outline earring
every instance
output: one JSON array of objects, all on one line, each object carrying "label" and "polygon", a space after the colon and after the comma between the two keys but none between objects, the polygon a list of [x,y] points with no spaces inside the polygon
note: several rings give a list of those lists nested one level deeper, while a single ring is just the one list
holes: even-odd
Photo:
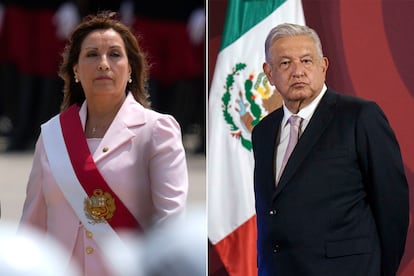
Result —
[{"label": "earring", "polygon": [[132,83],[132,79],[130,75],[129,78],[128,83]]},{"label": "earring", "polygon": [[79,83],[79,81],[76,75],[75,77],[75,83]]}]

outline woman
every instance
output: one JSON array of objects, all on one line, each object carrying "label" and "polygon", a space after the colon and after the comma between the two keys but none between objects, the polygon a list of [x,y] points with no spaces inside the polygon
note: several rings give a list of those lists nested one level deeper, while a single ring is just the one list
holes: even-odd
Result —
[{"label": "woman", "polygon": [[127,27],[114,18],[114,13],[105,12],[87,18],[75,29],[63,54],[64,60],[59,72],[65,82],[62,112],[44,124],[36,146],[32,170],[29,179],[21,224],[33,226],[61,242],[71,255],[71,263],[80,267],[84,275],[111,275],[111,269],[105,257],[104,243],[108,238],[117,239],[121,237],[120,232],[128,228],[142,232],[178,217],[183,213],[186,203],[188,184],[187,166],[179,125],[173,117],[150,110],[146,85],[148,67],[135,37]]}]

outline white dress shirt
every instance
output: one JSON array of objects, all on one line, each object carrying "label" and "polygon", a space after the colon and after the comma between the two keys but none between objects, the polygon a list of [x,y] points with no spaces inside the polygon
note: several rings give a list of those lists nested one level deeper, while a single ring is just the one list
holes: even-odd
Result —
[{"label": "white dress shirt", "polygon": [[[281,122],[279,139],[276,146],[276,179],[280,179],[280,172],[282,161],[286,151],[289,139],[290,128],[290,124],[287,123],[288,119],[293,115],[286,107],[285,103],[283,103],[284,116]],[[299,111],[296,115],[301,117],[303,119],[300,126],[299,133],[299,137],[301,136],[308,124],[310,120],[313,115],[316,108],[327,89],[326,85],[324,84],[323,88],[317,97],[308,105]]]}]

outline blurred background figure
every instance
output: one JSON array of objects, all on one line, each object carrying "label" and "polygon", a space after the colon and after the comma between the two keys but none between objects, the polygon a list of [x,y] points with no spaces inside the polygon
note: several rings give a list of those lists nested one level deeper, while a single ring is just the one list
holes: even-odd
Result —
[{"label": "blurred background figure", "polygon": [[[60,246],[55,241],[46,239],[34,230],[30,228],[23,229],[17,234],[14,227],[3,222],[0,227],[0,275],[17,276],[24,276],[28,275],[35,276],[56,276],[56,271],[60,271],[62,266],[67,266],[63,259],[64,252]],[[62,276],[79,276],[81,275],[76,267],[69,267]]]},{"label": "blurred background figure", "polygon": [[[206,218],[203,205],[198,208],[192,208],[188,213],[184,221],[167,224],[162,228],[154,229],[139,237],[131,235],[130,237],[123,237],[124,241],[128,241],[128,249],[117,255],[115,259],[110,260],[114,267],[116,274],[120,276],[180,276],[184,275],[199,276],[204,276],[207,272],[206,267],[207,243],[206,239],[207,235],[207,231]],[[119,245],[113,241],[108,241],[107,248],[108,252],[119,251]]]},{"label": "blurred background figure", "polygon": [[162,3],[162,9],[160,9],[160,3],[156,1],[136,1],[124,1],[121,6],[121,13],[124,23],[132,25],[140,39],[143,50],[147,53],[150,65],[151,63],[149,89],[153,109],[165,113],[172,114],[180,124],[184,135],[184,141],[186,148],[196,152],[205,153],[205,100],[206,96],[205,85],[205,51],[205,1],[195,0],[167,1]]},{"label": "blurred background figure", "polygon": [[9,137],[7,151],[18,151],[27,149],[33,146],[34,140],[38,136],[40,124],[59,111],[59,106],[61,99],[61,83],[57,76],[57,70],[60,59],[60,54],[63,49],[65,37],[58,36],[58,27],[54,22],[53,18],[58,9],[65,2],[61,1],[47,1],[37,2],[26,0],[4,1],[1,4],[3,12],[1,30],[2,55],[0,59],[1,110],[3,117],[2,132]]}]

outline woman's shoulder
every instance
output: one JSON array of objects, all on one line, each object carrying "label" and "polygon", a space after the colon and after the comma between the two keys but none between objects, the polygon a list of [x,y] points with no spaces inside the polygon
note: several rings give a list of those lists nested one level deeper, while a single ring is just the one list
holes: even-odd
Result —
[{"label": "woman's shoulder", "polygon": [[134,109],[133,113],[135,113],[134,117],[137,118],[136,114],[141,114],[142,118],[143,117],[146,124],[151,125],[155,127],[162,127],[169,126],[175,128],[179,128],[179,125],[177,121],[173,115],[165,113],[149,108],[147,108],[136,102],[136,106]]}]

